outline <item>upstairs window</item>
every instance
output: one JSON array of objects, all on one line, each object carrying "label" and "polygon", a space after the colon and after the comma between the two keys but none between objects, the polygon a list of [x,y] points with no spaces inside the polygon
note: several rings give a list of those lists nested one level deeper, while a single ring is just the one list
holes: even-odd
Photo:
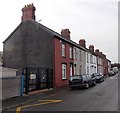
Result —
[{"label": "upstairs window", "polygon": [[70,47],[70,57],[72,60],[73,56],[73,49],[74,48]]},{"label": "upstairs window", "polygon": [[93,63],[93,57],[94,56],[90,55],[90,63]]},{"label": "upstairs window", "polygon": [[62,43],[62,56],[65,57],[65,55],[66,47],[64,43]]},{"label": "upstairs window", "polygon": [[96,56],[94,56],[94,64],[96,64]]},{"label": "upstairs window", "polygon": [[80,49],[80,62],[82,59],[82,51]]},{"label": "upstairs window", "polygon": [[87,52],[87,63],[89,63],[89,57]]},{"label": "upstairs window", "polygon": [[74,58],[76,61],[77,57],[77,52],[75,47],[74,49]]}]

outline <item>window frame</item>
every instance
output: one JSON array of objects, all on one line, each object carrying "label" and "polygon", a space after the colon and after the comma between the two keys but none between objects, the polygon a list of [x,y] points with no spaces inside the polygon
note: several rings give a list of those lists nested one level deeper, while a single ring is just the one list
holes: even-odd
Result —
[{"label": "window frame", "polygon": [[89,74],[89,66],[87,66],[87,74]]},{"label": "window frame", "polygon": [[70,76],[73,76],[73,65],[74,64],[70,63]]},{"label": "window frame", "polygon": [[71,59],[73,59],[73,48],[74,47],[70,46],[69,51],[70,52],[69,57]]},{"label": "window frame", "polygon": [[66,63],[62,63],[62,80],[66,80],[67,78],[67,64]]},{"label": "window frame", "polygon": [[87,63],[89,63],[89,54],[87,52]]},{"label": "window frame", "polygon": [[82,51],[80,49],[79,53],[80,51],[80,61],[82,61]]},{"label": "window frame", "polygon": [[74,57],[73,55],[75,61],[76,59],[77,61],[77,49],[75,47],[73,51]]},{"label": "window frame", "polygon": [[64,43],[62,43],[62,57],[66,57],[66,44]]}]

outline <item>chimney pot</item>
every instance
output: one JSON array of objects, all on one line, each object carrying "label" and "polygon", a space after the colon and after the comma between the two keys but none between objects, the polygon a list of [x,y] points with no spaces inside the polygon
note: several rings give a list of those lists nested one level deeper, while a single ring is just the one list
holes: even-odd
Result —
[{"label": "chimney pot", "polygon": [[96,49],[95,51],[96,55],[97,55],[101,54],[99,53],[99,49]]},{"label": "chimney pot", "polygon": [[22,10],[22,14],[21,21],[22,21],[33,20],[31,19],[35,20],[35,10],[36,10],[33,4],[32,2],[32,4],[28,4],[23,7]]},{"label": "chimney pot", "polygon": [[102,55],[102,52],[99,53]]},{"label": "chimney pot", "polygon": [[106,55],[103,56],[106,58]]},{"label": "chimney pot", "polygon": [[94,46],[92,45],[90,45],[89,48],[90,51],[94,52]]}]

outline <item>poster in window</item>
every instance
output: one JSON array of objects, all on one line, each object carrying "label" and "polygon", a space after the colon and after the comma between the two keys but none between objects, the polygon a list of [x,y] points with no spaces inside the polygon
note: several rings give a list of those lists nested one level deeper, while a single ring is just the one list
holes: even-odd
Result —
[{"label": "poster in window", "polygon": [[36,79],[36,74],[30,74],[30,78],[31,80]]}]

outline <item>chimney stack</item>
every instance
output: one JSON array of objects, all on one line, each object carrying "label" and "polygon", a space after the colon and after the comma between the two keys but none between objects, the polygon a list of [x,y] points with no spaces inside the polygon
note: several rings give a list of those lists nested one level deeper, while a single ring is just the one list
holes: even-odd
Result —
[{"label": "chimney stack", "polygon": [[62,29],[61,34],[62,36],[70,40],[70,33],[69,29]]},{"label": "chimney stack", "polygon": [[36,10],[33,4],[27,4],[29,5],[25,5],[23,9],[22,7],[22,14],[21,21],[23,22],[29,20],[33,20],[31,19],[35,20],[35,10]]},{"label": "chimney stack", "polygon": [[104,54],[103,53],[103,58],[106,59],[106,55]]},{"label": "chimney stack", "polygon": [[99,49],[96,49],[95,51],[96,55],[99,55]]},{"label": "chimney stack", "polygon": [[102,52],[100,52],[101,57],[102,56]]},{"label": "chimney stack", "polygon": [[79,42],[79,45],[85,48],[86,48],[86,43],[85,39],[81,39]]},{"label": "chimney stack", "polygon": [[105,60],[106,59],[106,55],[104,55]]},{"label": "chimney stack", "polygon": [[89,48],[90,51],[94,52],[94,46],[92,45],[90,45]]}]

